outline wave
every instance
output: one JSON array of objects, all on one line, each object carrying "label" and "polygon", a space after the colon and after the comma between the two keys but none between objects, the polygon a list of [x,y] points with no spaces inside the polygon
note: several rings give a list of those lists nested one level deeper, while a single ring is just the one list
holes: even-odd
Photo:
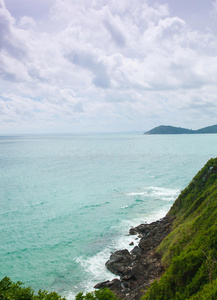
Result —
[{"label": "wave", "polygon": [[133,192],[131,193],[127,193],[124,195],[131,196],[136,196],[141,195],[145,195],[148,193],[146,192]]},{"label": "wave", "polygon": [[144,191],[133,192],[124,194],[127,196],[136,196],[153,197],[157,197],[161,199],[162,200],[166,200],[170,201],[174,199],[179,196],[180,190],[178,189],[171,189],[159,187],[150,186],[152,187],[145,187],[141,189]]}]

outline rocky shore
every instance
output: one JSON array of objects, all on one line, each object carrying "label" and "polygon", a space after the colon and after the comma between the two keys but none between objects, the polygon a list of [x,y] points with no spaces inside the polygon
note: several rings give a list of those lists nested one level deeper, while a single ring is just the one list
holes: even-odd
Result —
[{"label": "rocky shore", "polygon": [[135,246],[130,252],[126,249],[116,251],[110,255],[110,259],[106,262],[106,266],[111,272],[121,277],[110,281],[101,282],[94,287],[97,289],[107,287],[113,291],[114,291],[117,296],[124,300],[138,300],[144,294],[146,290],[154,280],[160,278],[164,272],[164,268],[161,263],[161,256],[156,252],[157,248],[165,237],[168,235],[172,227],[172,219],[167,216],[160,220],[149,224],[142,224],[136,227],[130,229],[129,235],[137,235],[140,239],[138,246]]}]

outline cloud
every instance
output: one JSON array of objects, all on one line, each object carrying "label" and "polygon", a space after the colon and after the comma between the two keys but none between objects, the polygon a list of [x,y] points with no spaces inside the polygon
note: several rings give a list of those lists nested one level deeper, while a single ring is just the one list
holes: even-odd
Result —
[{"label": "cloud", "polygon": [[54,1],[52,0],[39,0],[35,1],[23,0],[19,0],[19,4],[17,1],[11,0],[5,0],[7,8],[11,13],[17,21],[17,22],[25,16],[31,18],[33,18],[39,22],[44,19],[48,17],[49,13],[50,7]]},{"label": "cloud", "polygon": [[217,1],[213,1],[215,2],[212,2],[213,9],[213,13],[217,13]]},{"label": "cloud", "polygon": [[110,85],[110,80],[107,73],[106,67],[103,62],[99,60],[88,52],[76,51],[73,52],[66,55],[66,59],[67,59],[74,64],[91,71],[94,75],[93,82],[95,86],[103,88],[108,88]]},{"label": "cloud", "polygon": [[3,0],[1,0],[0,3],[0,47],[3,48],[4,46],[5,41],[7,41],[7,37],[11,30],[11,26],[13,25],[15,21],[10,14],[6,9]]},{"label": "cloud", "polygon": [[117,1],[96,0],[91,2],[86,0],[78,2],[66,0],[46,1],[46,7],[39,19],[39,5],[36,14],[30,6],[16,15],[17,1],[11,0],[7,3],[14,6],[11,14],[2,0],[0,0],[0,96],[1,125],[4,129],[4,121],[13,120],[19,129],[19,122],[29,124],[34,120],[36,124],[61,124],[68,132],[71,122],[75,122],[77,130],[85,131],[91,129],[96,132],[99,128],[107,131],[111,128],[116,128],[130,130],[131,126],[139,130],[142,124],[151,124],[158,121],[162,124],[164,120],[174,122],[183,122],[183,111],[189,123],[199,122],[194,111],[204,113],[204,120],[208,120],[208,113],[214,121],[210,106],[214,109],[217,75],[216,67],[217,36],[211,31],[193,30],[182,17],[171,15],[169,5],[139,0],[134,1],[124,0]]},{"label": "cloud", "polygon": [[104,23],[104,24],[106,28],[110,33],[112,37],[112,38],[116,44],[117,46],[122,47],[126,46],[126,41],[123,35],[119,29],[112,24],[109,20],[105,20]]},{"label": "cloud", "polygon": [[24,29],[35,29],[36,27],[36,23],[34,19],[30,17],[26,16],[24,16],[20,19],[19,26],[20,27]]}]

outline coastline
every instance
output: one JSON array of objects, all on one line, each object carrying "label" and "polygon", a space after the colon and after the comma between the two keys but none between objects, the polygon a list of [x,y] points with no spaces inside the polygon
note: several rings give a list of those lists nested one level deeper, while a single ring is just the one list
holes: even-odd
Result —
[{"label": "coastline", "polygon": [[118,250],[112,253],[109,259],[106,263],[107,270],[120,277],[112,280],[113,281],[108,280],[95,285],[94,288],[98,289],[107,287],[115,293],[119,297],[124,300],[139,300],[146,290],[154,280],[160,278],[165,270],[164,266],[161,263],[161,255],[157,252],[157,248],[165,237],[171,232],[173,219],[167,215],[165,217],[157,221],[152,222],[148,224],[141,224],[129,230],[129,235],[133,236],[137,235],[139,240],[138,246],[135,246],[130,252],[126,249],[122,250]]}]

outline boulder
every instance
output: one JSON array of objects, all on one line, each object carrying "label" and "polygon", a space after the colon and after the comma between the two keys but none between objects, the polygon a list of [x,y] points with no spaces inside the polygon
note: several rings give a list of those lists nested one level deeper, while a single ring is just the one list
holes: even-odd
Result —
[{"label": "boulder", "polygon": [[131,264],[133,260],[133,258],[132,256],[127,249],[123,249],[125,250],[118,250],[111,254],[110,258],[106,263],[106,267],[113,273],[117,275],[124,275],[129,273],[130,271],[129,267]]},{"label": "boulder", "polygon": [[113,279],[112,281],[106,280],[108,281],[101,282],[95,285],[94,288],[97,289],[107,288],[120,289],[121,285],[121,283],[119,279]]},{"label": "boulder", "polygon": [[134,258],[140,255],[141,255],[142,251],[142,250],[139,246],[135,246],[131,251],[130,253],[132,254]]}]

